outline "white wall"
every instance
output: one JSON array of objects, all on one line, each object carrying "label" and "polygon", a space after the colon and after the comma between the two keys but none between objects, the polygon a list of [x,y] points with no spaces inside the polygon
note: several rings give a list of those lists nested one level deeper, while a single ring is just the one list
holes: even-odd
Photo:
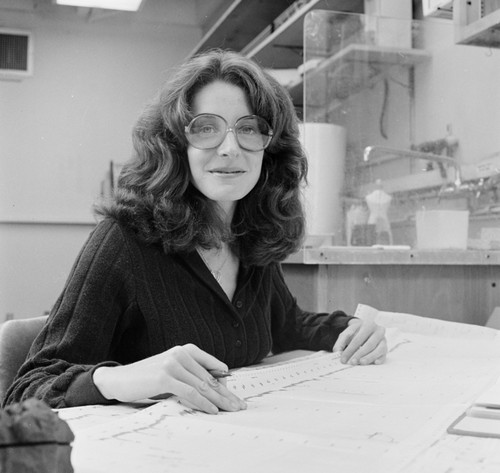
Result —
[{"label": "white wall", "polygon": [[462,164],[473,164],[500,150],[500,49],[494,48],[459,45],[454,45],[454,31],[452,22],[444,20],[433,20],[439,23],[439,27],[428,27],[424,36],[426,42],[421,46],[432,53],[432,60],[418,70],[416,80],[415,143],[445,137],[447,126],[451,125],[453,133],[460,141],[456,156]]},{"label": "white wall", "polygon": [[0,270],[0,320],[4,320],[9,313],[16,318],[34,317],[50,310],[62,289],[76,257],[82,245],[92,229],[94,225],[26,224],[0,224],[0,261],[2,262]]},{"label": "white wall", "polygon": [[449,125],[460,143],[456,155],[461,164],[473,164],[500,150],[500,49],[473,46],[455,45],[453,21],[432,18],[420,23],[422,43],[415,46],[430,52],[430,59],[416,66],[413,108],[409,108],[409,89],[405,88],[409,78],[395,75],[398,70],[390,70],[389,81],[390,89],[385,120],[388,139],[383,138],[380,133],[379,123],[382,107],[383,88],[381,81],[352,99],[351,121],[348,125],[350,143],[361,153],[363,147],[369,145],[386,145],[406,150],[411,145],[444,138],[447,134]]},{"label": "white wall", "polygon": [[[190,53],[201,37],[200,29],[187,23],[185,19],[192,11],[179,11],[184,2],[175,2],[170,25],[150,22],[139,25],[128,20],[121,22],[114,17],[91,20],[75,15],[62,17],[41,13],[2,12],[0,26],[32,31],[34,36],[34,75],[21,81],[0,81],[0,322],[8,312],[17,317],[35,315],[51,307],[74,260],[94,221],[91,208],[100,191],[100,186],[111,161],[126,161],[131,152],[130,132],[138,114],[168,76],[170,70]],[[19,222],[38,222],[35,226]],[[186,3],[186,9],[192,9],[192,3]]]},{"label": "white wall", "polygon": [[92,221],[90,207],[99,190],[100,180],[106,171],[110,160],[123,161],[130,155],[130,131],[139,112],[167,76],[169,68],[184,58],[199,38],[198,29],[174,26],[159,30],[116,24],[103,21],[62,21],[50,18],[26,18],[22,15],[10,22],[3,18],[1,23],[34,31],[34,76],[21,81],[0,81],[0,127],[2,138],[1,159],[0,220],[35,220]]}]

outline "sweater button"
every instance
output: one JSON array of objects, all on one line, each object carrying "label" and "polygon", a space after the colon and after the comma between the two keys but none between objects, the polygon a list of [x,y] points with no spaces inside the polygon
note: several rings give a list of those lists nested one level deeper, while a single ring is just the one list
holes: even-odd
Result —
[{"label": "sweater button", "polygon": [[235,344],[238,348],[242,346],[242,341],[238,339],[239,340],[236,340]]},{"label": "sweater button", "polygon": [[243,306],[243,302],[241,300],[237,300],[239,301],[236,301],[235,306],[236,304],[236,308],[241,309]]}]

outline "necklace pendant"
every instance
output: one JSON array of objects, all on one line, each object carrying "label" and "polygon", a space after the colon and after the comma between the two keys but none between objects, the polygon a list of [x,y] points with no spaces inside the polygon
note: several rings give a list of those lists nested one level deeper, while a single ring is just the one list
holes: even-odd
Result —
[{"label": "necklace pendant", "polygon": [[206,258],[203,250],[198,250],[198,252],[202,259],[212,275],[219,284],[221,279],[222,274],[222,270],[224,267],[229,257],[229,252],[226,253],[224,258],[218,269],[214,270],[209,262]]}]

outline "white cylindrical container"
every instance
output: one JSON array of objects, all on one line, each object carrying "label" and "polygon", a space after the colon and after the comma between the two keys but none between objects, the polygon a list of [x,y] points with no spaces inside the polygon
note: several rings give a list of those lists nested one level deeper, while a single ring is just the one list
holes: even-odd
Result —
[{"label": "white cylindrical container", "polygon": [[342,205],[342,196],[344,180],[346,147],[346,127],[325,123],[303,123],[301,127],[301,140],[308,158],[309,167],[308,178],[308,185],[304,190],[304,199],[307,221],[307,235],[333,235],[333,244],[339,244],[343,238],[344,224]]}]

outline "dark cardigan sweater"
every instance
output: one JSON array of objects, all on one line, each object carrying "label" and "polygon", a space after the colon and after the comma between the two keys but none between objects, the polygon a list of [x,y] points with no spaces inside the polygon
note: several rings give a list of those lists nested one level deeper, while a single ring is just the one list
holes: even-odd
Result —
[{"label": "dark cardigan sweater", "polygon": [[193,343],[233,368],[257,363],[272,351],[276,353],[296,349],[331,350],[336,339],[351,318],[342,312],[316,314],[302,311],[288,290],[279,263],[263,267],[247,267],[240,265],[236,291],[231,302],[196,252],[185,254],[165,254],[160,245],[147,245],[139,240],[125,227],[111,220],[105,220],[97,225],[79,255],[45,327],[35,341],[29,355],[4,400],[4,405],[36,396],[55,408],[109,402],[100,393],[93,382],[92,376],[96,366],[126,364],[157,354],[177,345]]}]

